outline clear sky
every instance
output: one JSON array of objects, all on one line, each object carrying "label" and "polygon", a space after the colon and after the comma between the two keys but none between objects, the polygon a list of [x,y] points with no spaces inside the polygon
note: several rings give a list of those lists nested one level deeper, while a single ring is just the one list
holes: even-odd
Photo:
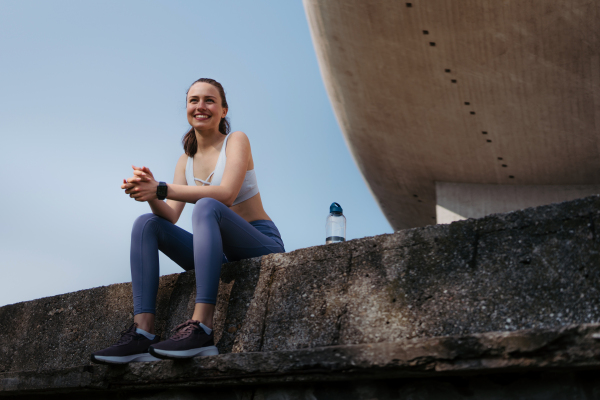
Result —
[{"label": "clear sky", "polygon": [[[250,138],[260,190],[266,211],[279,228],[288,251],[325,243],[325,219],[332,201],[340,202],[347,218],[347,239],[392,232],[348,151],[323,85],[301,0],[241,1],[35,1],[1,1],[0,8],[0,181],[4,190],[0,202],[0,306],[21,301],[130,280],[129,251],[131,226],[136,217],[149,211],[148,205],[128,198],[119,187],[123,178],[131,176],[131,164],[148,166],[158,180],[172,181],[177,158],[182,154],[181,137],[189,127],[185,113],[185,93],[191,83],[202,76],[216,79],[225,86],[233,130],[243,130]],[[161,275],[183,271],[161,254]],[[191,232],[191,206],[186,206],[178,225]]]}]

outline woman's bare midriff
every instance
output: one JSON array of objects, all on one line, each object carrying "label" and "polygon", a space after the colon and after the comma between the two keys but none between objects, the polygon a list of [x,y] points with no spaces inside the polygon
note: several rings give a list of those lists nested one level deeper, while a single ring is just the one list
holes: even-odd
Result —
[{"label": "woman's bare midriff", "polygon": [[260,192],[258,194],[247,200],[243,202],[235,205],[229,208],[248,222],[259,220],[271,220],[264,210],[262,203]]}]

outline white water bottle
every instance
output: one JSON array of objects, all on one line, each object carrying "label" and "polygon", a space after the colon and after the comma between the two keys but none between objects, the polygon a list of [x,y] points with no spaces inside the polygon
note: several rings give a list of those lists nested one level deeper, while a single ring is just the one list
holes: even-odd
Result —
[{"label": "white water bottle", "polygon": [[346,219],[344,215],[341,207],[339,203],[333,202],[330,207],[330,212],[326,220],[326,244],[341,242],[346,241]]}]

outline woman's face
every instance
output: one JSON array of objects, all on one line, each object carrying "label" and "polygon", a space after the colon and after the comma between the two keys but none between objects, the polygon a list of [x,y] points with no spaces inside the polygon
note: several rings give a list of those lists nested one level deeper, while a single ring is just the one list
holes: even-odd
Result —
[{"label": "woman's face", "polygon": [[189,90],[187,96],[187,118],[191,126],[197,130],[208,130],[213,129],[218,130],[219,122],[227,115],[227,110],[221,106],[221,98],[218,89],[212,85],[204,82],[197,82]]}]

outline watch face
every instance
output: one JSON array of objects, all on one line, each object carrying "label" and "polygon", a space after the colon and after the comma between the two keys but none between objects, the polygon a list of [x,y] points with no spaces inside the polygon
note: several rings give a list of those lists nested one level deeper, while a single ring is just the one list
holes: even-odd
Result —
[{"label": "watch face", "polygon": [[166,184],[161,182],[157,188],[157,197],[162,200],[166,197],[167,192],[167,188]]}]

